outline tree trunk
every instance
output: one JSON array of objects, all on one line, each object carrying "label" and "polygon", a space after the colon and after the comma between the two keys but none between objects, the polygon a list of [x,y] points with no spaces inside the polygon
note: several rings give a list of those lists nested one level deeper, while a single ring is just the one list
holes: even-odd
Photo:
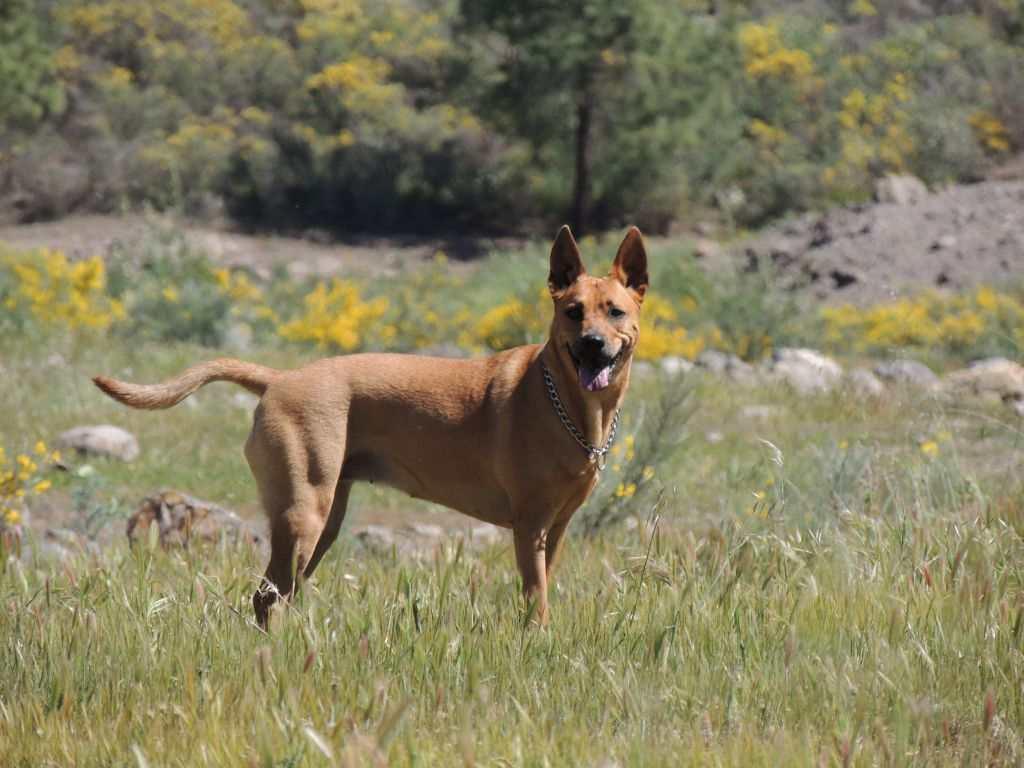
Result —
[{"label": "tree trunk", "polygon": [[590,155],[591,127],[593,107],[591,91],[589,87],[584,87],[577,105],[577,118],[575,144],[575,169],[574,188],[570,225],[577,238],[586,233],[590,203]]}]

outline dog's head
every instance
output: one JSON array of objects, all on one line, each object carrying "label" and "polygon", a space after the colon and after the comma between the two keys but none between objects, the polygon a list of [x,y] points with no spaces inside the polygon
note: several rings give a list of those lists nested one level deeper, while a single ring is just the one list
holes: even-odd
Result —
[{"label": "dog's head", "polygon": [[563,225],[552,246],[548,284],[554,303],[554,317],[551,330],[551,342],[562,363],[577,374],[581,390],[597,392],[617,383],[628,365],[639,338],[640,309],[648,284],[647,260],[641,232],[635,227],[630,228],[620,246],[608,277],[592,277],[585,272],[578,247],[568,227]]}]

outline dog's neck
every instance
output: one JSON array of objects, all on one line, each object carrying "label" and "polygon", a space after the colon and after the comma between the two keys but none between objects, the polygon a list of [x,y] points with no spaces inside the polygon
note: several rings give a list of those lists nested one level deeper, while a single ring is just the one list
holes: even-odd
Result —
[{"label": "dog's neck", "polygon": [[616,413],[621,405],[628,387],[631,364],[631,357],[622,363],[622,368],[608,387],[596,392],[588,392],[581,388],[577,373],[570,363],[565,363],[563,354],[558,356],[550,341],[541,349],[540,358],[552,374],[560,398],[569,417],[590,444],[599,448],[604,446],[609,436]]}]

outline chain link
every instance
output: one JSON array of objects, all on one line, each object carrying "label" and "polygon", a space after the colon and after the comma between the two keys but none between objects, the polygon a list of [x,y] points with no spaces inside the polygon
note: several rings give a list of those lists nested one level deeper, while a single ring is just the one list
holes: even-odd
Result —
[{"label": "chain link", "polygon": [[544,380],[551,402],[559,418],[566,429],[587,454],[589,460],[597,465],[598,470],[603,470],[606,462],[606,456],[615,438],[619,417],[619,409],[616,409],[612,422],[610,433],[603,447],[598,447],[590,443],[569,417],[560,398],[552,376],[546,364],[541,363]]}]

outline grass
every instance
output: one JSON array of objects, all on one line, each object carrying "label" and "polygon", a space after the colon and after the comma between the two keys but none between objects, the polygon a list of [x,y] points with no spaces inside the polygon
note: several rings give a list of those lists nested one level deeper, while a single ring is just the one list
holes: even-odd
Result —
[{"label": "grass", "polygon": [[0,617],[0,736],[7,765],[513,765],[864,765],[1017,763],[1022,757],[1019,726],[1024,720],[1022,629],[1024,562],[1020,500],[1013,508],[877,517],[849,515],[815,531],[752,533],[735,524],[693,529],[644,527],[572,544],[558,576],[550,630],[530,629],[517,601],[517,581],[506,546],[474,554],[452,543],[421,563],[369,558],[344,545],[294,607],[265,635],[249,621],[248,600],[259,564],[250,552],[223,547],[185,554],[122,549],[48,575],[11,563],[1,584],[5,610]]},{"label": "grass", "polygon": [[[4,766],[631,765],[1012,765],[1024,762],[1024,485],[1020,460],[1024,430],[998,406],[945,401],[896,390],[880,400],[860,400],[843,391],[806,397],[773,385],[745,386],[711,378],[670,379],[651,373],[634,381],[616,448],[600,486],[581,513],[554,582],[550,629],[529,626],[508,542],[475,551],[452,539],[421,559],[369,554],[344,535],[299,599],[265,634],[251,623],[250,597],[264,564],[260,553],[223,544],[180,552],[127,547],[111,524],[102,551],[60,564],[25,558],[0,565],[0,737]],[[98,502],[128,508],[157,488],[176,488],[258,516],[254,488],[240,451],[251,416],[229,385],[212,385],[171,412],[132,412],[100,396],[88,379],[97,372],[152,382],[222,351],[179,342],[8,334],[0,337],[0,442],[11,455],[82,423],[117,423],[139,436],[142,454],[131,464],[89,459],[94,474],[82,478],[82,458],[69,456],[72,472],[50,472],[53,489],[31,500],[36,534],[87,489]],[[358,488],[348,526],[366,519],[443,518],[437,510],[379,488]],[[313,354],[275,343],[243,355],[271,365],[295,366]],[[523,265],[495,263],[494,281],[509,284]],[[583,530],[606,518],[632,520],[636,525]]]},{"label": "grass", "polygon": [[[555,583],[550,630],[528,629],[508,544],[477,553],[451,543],[419,562],[372,556],[342,542],[301,598],[267,636],[251,624],[249,603],[262,556],[225,545],[184,553],[115,546],[62,567],[7,562],[0,588],[0,737],[7,765],[433,765],[623,765],[1013,764],[1023,759],[1024,505],[1020,491],[1018,428],[998,415],[901,398],[867,405],[839,395],[799,399],[779,388],[746,388],[696,383],[670,442],[654,458],[652,487],[616,501],[614,465],[597,501],[627,504],[642,525],[573,538]],[[130,503],[154,487],[176,487],[253,511],[253,490],[239,452],[249,415],[231,404],[232,388],[215,386],[199,394],[197,405],[159,414],[129,412],[101,399],[85,375],[100,369],[155,380],[200,354],[188,345],[65,347],[66,368],[43,365],[36,349],[6,342],[0,396],[11,405],[0,436],[10,449],[83,421],[113,421],[138,433],[143,453],[133,465],[93,462],[106,493]],[[679,383],[650,378],[638,382],[623,424],[641,447],[660,391]],[[366,490],[354,504],[424,510],[391,493]],[[775,410],[757,420],[743,415],[742,406],[755,401]],[[56,499],[81,482],[71,472],[57,479]],[[919,445],[935,436],[941,445],[937,458],[924,455]],[[258,356],[291,365],[288,351]]]}]

